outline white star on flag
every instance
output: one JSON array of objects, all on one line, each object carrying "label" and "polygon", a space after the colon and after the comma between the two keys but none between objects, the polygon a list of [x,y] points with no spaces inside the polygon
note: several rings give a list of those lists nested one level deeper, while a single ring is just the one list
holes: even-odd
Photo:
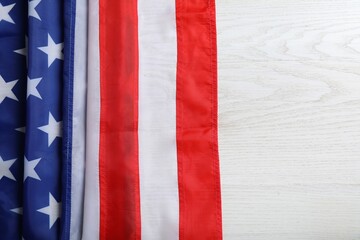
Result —
[{"label": "white star on flag", "polygon": [[50,146],[57,136],[58,137],[62,137],[62,133],[61,130],[62,126],[62,122],[61,121],[57,122],[51,113],[49,111],[49,117],[48,124],[37,128],[44,132],[48,134],[48,146]]},{"label": "white star on flag", "polygon": [[56,199],[51,195],[53,194],[49,193],[49,204],[48,206],[37,210],[37,211],[47,215],[49,216],[49,230],[53,226],[57,219],[60,218],[61,212],[61,203],[56,201]]},{"label": "white star on flag", "polygon": [[6,82],[0,74],[0,104],[1,104],[3,100],[7,97],[14,100],[18,101],[17,97],[16,96],[12,90],[15,85],[18,81],[19,80],[15,80],[8,82]]},{"label": "white star on flag", "polygon": [[21,127],[14,129],[17,131],[24,133],[26,132],[26,127],[24,126],[25,127]]},{"label": "white star on flag", "polygon": [[28,65],[28,53],[27,55],[28,47],[28,39],[29,38],[25,37],[25,47],[21,49],[14,50],[14,52],[18,54],[23,55],[26,57],[26,65]]},{"label": "white star on flag", "polygon": [[41,158],[36,159],[32,160],[28,160],[25,155],[24,158],[24,182],[28,177],[31,178],[36,179],[41,181],[40,177],[39,176],[35,170],[35,168],[38,164],[41,159]]},{"label": "white star on flag", "polygon": [[38,14],[38,13],[35,8],[37,7],[37,5],[42,1],[40,0],[33,0],[29,2],[28,7],[28,13],[29,17],[31,16],[41,21],[41,19],[39,15]]},{"label": "white star on flag", "polygon": [[3,21],[7,21],[7,22],[15,24],[14,20],[13,20],[9,14],[9,13],[15,5],[15,3],[13,4],[8,5],[4,6],[0,3],[0,22]]},{"label": "white star on flag", "polygon": [[11,173],[10,168],[14,163],[16,160],[17,159],[13,159],[4,161],[0,155],[0,180],[4,177],[6,177],[12,180],[16,181],[16,180],[13,174]]},{"label": "white star on flag", "polygon": [[27,98],[31,95],[40,99],[42,99],[42,98],[37,88],[38,85],[42,79],[43,78],[38,78],[30,79],[28,76],[27,83]]},{"label": "white star on flag", "polygon": [[56,59],[63,60],[63,52],[62,54],[63,47],[63,43],[60,43],[56,44],[51,37],[49,33],[48,36],[48,45],[43,47],[39,47],[38,49],[48,55],[48,67],[52,66],[51,65]]},{"label": "white star on flag", "polygon": [[24,214],[23,213],[23,209],[21,206],[20,208],[16,208],[10,209],[10,211],[20,215]]},{"label": "white star on flag", "polygon": [[14,50],[14,52],[15,52],[21,55],[27,56],[28,41],[27,37],[25,37],[25,47],[21,49]]}]

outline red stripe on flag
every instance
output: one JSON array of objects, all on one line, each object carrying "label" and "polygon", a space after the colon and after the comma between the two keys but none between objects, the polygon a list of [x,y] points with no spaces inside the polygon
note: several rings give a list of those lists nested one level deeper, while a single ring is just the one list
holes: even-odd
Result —
[{"label": "red stripe on flag", "polygon": [[178,167],[180,212],[180,240],[222,239],[221,199],[217,131],[217,59],[215,13],[215,0],[176,0],[176,13],[178,49],[177,80],[177,133]]},{"label": "red stripe on flag", "polygon": [[137,0],[100,0],[99,7],[100,15],[99,19],[100,25],[100,76],[101,106],[100,129],[100,161],[99,165],[100,177],[100,239],[140,239],[140,216],[138,148],[138,39]]}]

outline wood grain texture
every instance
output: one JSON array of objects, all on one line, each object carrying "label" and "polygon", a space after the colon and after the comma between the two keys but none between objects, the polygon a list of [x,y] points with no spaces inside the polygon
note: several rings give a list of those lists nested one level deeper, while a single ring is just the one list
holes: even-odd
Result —
[{"label": "wood grain texture", "polygon": [[219,141],[221,165],[224,240],[360,240],[360,0],[217,0],[218,55],[219,67]]}]

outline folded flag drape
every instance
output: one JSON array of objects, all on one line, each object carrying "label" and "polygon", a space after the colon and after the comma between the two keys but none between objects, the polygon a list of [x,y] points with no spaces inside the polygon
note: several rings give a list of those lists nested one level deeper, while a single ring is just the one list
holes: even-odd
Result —
[{"label": "folded flag drape", "polygon": [[43,1],[30,1],[28,7],[27,34],[25,45],[27,49],[27,83],[26,106],[25,143],[23,188],[23,234],[24,239],[57,239],[60,231],[59,221],[61,210],[61,174],[62,122],[63,62],[63,24],[62,3],[58,1],[53,2]]},{"label": "folded flag drape", "polygon": [[222,239],[221,197],[218,146],[217,99],[217,62],[215,0],[71,0],[57,1],[35,0],[28,1],[0,0],[0,100],[0,239],[154,239],[179,240],[202,239]]},{"label": "folded flag drape", "polygon": [[27,22],[23,16],[27,16],[27,4],[20,0],[8,2],[0,1],[0,106],[0,231],[2,239],[19,239],[22,229],[21,212],[22,214],[23,177],[25,141],[26,103],[26,83],[27,77],[26,73],[25,43],[25,35],[27,27]]}]

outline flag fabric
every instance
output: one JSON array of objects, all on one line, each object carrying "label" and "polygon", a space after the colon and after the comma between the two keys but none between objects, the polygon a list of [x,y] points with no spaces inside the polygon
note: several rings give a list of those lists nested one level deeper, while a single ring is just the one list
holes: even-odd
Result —
[{"label": "flag fabric", "polygon": [[[132,0],[128,1],[110,0],[32,0],[28,2],[9,0],[0,0],[0,42],[4,42],[0,59],[0,137],[0,223],[1,239],[142,239],[215,239],[222,239],[221,193],[218,149],[217,88],[217,61],[215,0]],[[6,67],[4,59],[11,59]]]},{"label": "flag fabric", "polygon": [[95,16],[90,18],[88,83],[88,93],[92,94],[88,100],[88,132],[92,131],[93,136],[87,136],[87,149],[86,164],[93,166],[87,169],[85,180],[84,239],[91,239],[134,239],[221,239],[221,208],[217,140],[217,84],[215,10],[214,1],[169,1],[165,0],[143,1],[101,1],[90,1],[89,12]]},{"label": "flag fabric", "polygon": [[26,22],[23,16],[27,14],[27,6],[21,0],[15,1],[0,1],[0,72],[0,239],[19,239],[22,229],[22,220],[21,216],[22,210],[23,182],[23,161],[25,141],[24,127],[26,120],[25,111],[26,113],[26,59],[24,56]]},{"label": "flag fabric", "polygon": [[[64,3],[64,45],[64,99],[63,104],[64,108],[63,121],[63,161],[62,178],[63,182],[62,193],[62,221],[61,239],[81,239],[82,233],[84,194],[85,154],[85,136],[91,134],[91,132],[86,133],[86,112],[87,65],[87,51],[88,5],[87,0],[66,0]],[[92,168],[88,164],[86,168]]]},{"label": "flag fabric", "polygon": [[24,164],[23,229],[23,239],[57,239],[60,231],[60,224],[59,220],[61,211],[61,175],[62,119],[63,51],[63,22],[62,4],[58,1],[48,2],[50,1],[31,0],[28,6],[27,59],[28,63],[27,78],[25,147]]}]

